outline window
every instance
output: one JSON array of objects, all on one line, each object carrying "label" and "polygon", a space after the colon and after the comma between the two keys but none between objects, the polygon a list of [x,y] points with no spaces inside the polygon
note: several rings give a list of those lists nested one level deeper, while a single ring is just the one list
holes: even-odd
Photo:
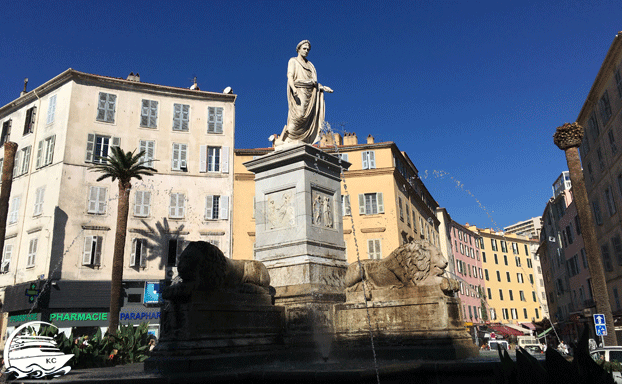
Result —
[{"label": "window", "polygon": [[20,176],[28,173],[32,146],[27,146],[16,153],[15,161],[14,166],[14,177]]},{"label": "window", "polygon": [[106,93],[100,92],[99,97],[98,108],[96,120],[101,122],[114,123],[115,121],[115,108],[117,95]]},{"label": "window", "polygon": [[190,106],[186,104],[174,104],[173,126],[173,130],[178,131],[189,131],[189,110]]},{"label": "window", "polygon": [[612,236],[611,240],[613,247],[614,255],[616,259],[618,265],[622,265],[622,243],[621,239],[619,235],[617,235],[613,237]]},{"label": "window", "polygon": [[533,266],[531,259],[527,258],[529,259],[525,259],[527,260],[527,265],[530,270],[531,268],[532,270]]},{"label": "window", "polygon": [[593,139],[594,143],[596,143],[599,135],[599,129],[595,111],[593,111],[588,121],[588,129]]},{"label": "window", "polygon": [[108,156],[108,151],[110,146],[120,146],[120,138],[116,137],[105,136],[93,134],[87,134],[87,145],[85,162],[100,163],[106,163],[106,159]]},{"label": "window", "polygon": [[520,300],[522,301],[526,301],[525,296],[523,291],[521,291],[523,290],[519,291]]},{"label": "window", "polygon": [[487,262],[486,257],[486,256],[485,252],[482,252],[482,260],[483,262]]},{"label": "window", "polygon": [[491,246],[493,251],[498,251],[497,244],[497,243],[496,239],[491,239]]},{"label": "window", "polygon": [[411,226],[410,217],[410,209],[408,207],[408,203],[405,211],[406,213],[406,223],[409,228]]},{"label": "window", "polygon": [[40,187],[35,190],[35,202],[33,212],[33,216],[38,216],[42,214],[43,205],[44,201],[45,186],[41,187]]},{"label": "window", "polygon": [[514,242],[512,242],[512,249],[514,254],[519,254],[518,244]]},{"label": "window", "polygon": [[524,283],[523,277],[522,273],[517,273],[517,279],[518,283]]},{"label": "window", "polygon": [[27,259],[27,268],[31,268],[34,267],[37,250],[38,239],[34,238],[29,241],[29,245]]},{"label": "window", "polygon": [[54,95],[50,97],[48,105],[47,118],[46,124],[50,124],[54,122],[55,114],[56,103],[57,95]]},{"label": "window", "polygon": [[13,246],[12,244],[5,244],[2,258],[2,262],[0,266],[0,273],[6,273],[9,271],[11,258],[12,254]]},{"label": "window", "polygon": [[515,258],[515,262],[517,267],[521,267],[521,262],[520,257],[516,256]]},{"label": "window", "polygon": [[101,261],[102,247],[103,240],[101,236],[86,236],[85,239],[83,256],[82,261],[82,265],[95,266],[101,265]]},{"label": "window", "polygon": [[585,134],[582,141],[581,146],[581,153],[584,157],[585,155],[585,154],[589,153],[590,149],[589,138],[587,134]]},{"label": "window", "polygon": [[139,217],[148,217],[150,214],[150,208],[151,192],[147,191],[136,191],[135,195],[134,208],[134,216]]},{"label": "window", "polygon": [[510,273],[511,272],[506,272],[506,276],[507,282],[511,282]]},{"label": "window", "polygon": [[529,256],[529,253],[528,248],[526,244],[524,244],[525,252],[526,255]]},{"label": "window", "polygon": [[574,240],[573,233],[572,234],[572,229],[571,225],[567,225],[565,229],[567,237],[568,243],[569,244],[573,244]]},{"label": "window", "polygon": [[611,191],[611,187],[607,187],[604,192],[606,202],[608,210],[610,216],[613,216],[616,212],[616,208]]},{"label": "window", "polygon": [[48,165],[53,162],[53,158],[55,142],[55,135],[42,139],[38,144],[37,149],[36,168],[40,168]]},{"label": "window", "polygon": [[592,167],[590,162],[588,162],[587,167],[590,181],[593,182],[594,182],[594,179]]},{"label": "window", "polygon": [[346,153],[339,153],[334,156],[337,156],[340,160],[340,164],[341,162],[342,161],[349,162],[348,158],[349,158],[348,154]]},{"label": "window", "polygon": [[384,213],[383,197],[383,193],[367,193],[365,194],[359,194],[359,213],[362,215],[367,215],[380,213]]},{"label": "window", "polygon": [[498,264],[498,258],[497,254],[494,254],[494,258],[495,264]]},{"label": "window", "polygon": [[502,289],[499,289],[499,298],[500,300],[504,300],[503,297],[503,293]]},{"label": "window", "polygon": [[503,255],[504,261],[504,263],[507,267],[508,265],[508,260],[507,255]]},{"label": "window", "polygon": [[500,271],[496,271],[497,278],[498,282],[501,282]]},{"label": "window", "polygon": [[143,166],[154,168],[155,140],[139,140],[139,152],[144,152],[144,153],[140,160]]},{"label": "window", "polygon": [[535,291],[532,291],[532,298],[534,302],[537,302],[537,298],[536,293]]},{"label": "window", "polygon": [[608,136],[610,144],[612,155],[615,155],[617,151],[617,147],[615,143],[615,138],[613,133],[613,129],[608,132]]},{"label": "window", "polygon": [[620,69],[618,69],[615,74],[615,79],[616,85],[618,92],[619,97],[622,98],[622,78]]},{"label": "window", "polygon": [[509,297],[512,302],[513,300],[513,292],[510,288],[509,293]]},{"label": "window", "polygon": [[173,143],[172,162],[172,170],[175,170],[179,171],[187,169],[187,144]]},{"label": "window", "polygon": [[514,308],[511,309],[512,319],[518,319],[517,310]]},{"label": "window", "polygon": [[142,100],[141,115],[140,126],[148,128],[157,128],[158,101],[153,100],[149,100],[144,99]]},{"label": "window", "polygon": [[608,244],[605,244],[601,246],[601,253],[603,261],[603,264],[605,271],[613,271],[613,266],[611,260],[611,258],[609,252]]},{"label": "window", "polygon": [[599,167],[601,171],[604,170],[605,166],[605,164],[604,157],[600,148],[598,148],[597,151],[597,156],[599,164]]},{"label": "window", "polygon": [[140,267],[145,268],[146,266],[147,252],[148,254],[147,239],[136,238],[132,240],[132,244],[130,258],[130,267]]},{"label": "window", "polygon": [[592,205],[594,216],[595,221],[597,225],[601,225],[603,224],[602,217],[600,209],[598,200],[593,200],[592,203]]},{"label": "window", "polygon": [[182,193],[171,193],[170,198],[169,217],[174,218],[185,218],[185,195]]},{"label": "window", "polygon": [[[588,264],[585,250],[583,247],[580,252],[581,254],[582,262],[585,269],[589,269]],[[540,268],[539,266],[538,268]]]},{"label": "window", "polygon": [[488,298],[490,300],[492,299],[491,288],[487,288]]},{"label": "window", "polygon": [[228,220],[229,202],[229,196],[207,195],[206,199],[205,220]]},{"label": "window", "polygon": [[12,119],[10,119],[3,122],[2,131],[0,138],[0,145],[2,145],[6,142],[10,140],[10,135],[12,123]]},{"label": "window", "polygon": [[223,133],[223,107],[208,107],[208,133]]},{"label": "window", "polygon": [[350,196],[348,195],[341,195],[342,213],[343,216],[350,216],[351,214],[350,200]]},{"label": "window", "polygon": [[523,308],[524,319],[528,319],[528,313],[526,308]]},{"label": "window", "polygon": [[533,274],[529,274],[529,280],[531,285],[535,284],[534,283],[534,281]]},{"label": "window", "polygon": [[19,208],[21,197],[17,196],[10,200],[9,211],[8,224],[13,224],[17,223],[19,215]]},{"label": "window", "polygon": [[91,186],[89,189],[89,193],[88,208],[87,212],[91,214],[105,214],[107,202],[106,200],[107,188],[105,187],[101,187]]},{"label": "window", "polygon": [[404,219],[404,215],[403,211],[402,198],[398,196],[398,203],[400,219],[403,223]]},{"label": "window", "polygon": [[33,106],[26,111],[26,115],[23,135],[26,135],[34,132],[35,121],[36,111],[37,107]]},{"label": "window", "polygon": [[483,279],[483,275],[482,268],[479,268],[478,266],[479,278],[482,279]]},{"label": "window", "polygon": [[168,247],[167,266],[176,266],[180,255],[188,244],[189,243],[182,238],[175,239],[170,239],[168,243]]},{"label": "window", "polygon": [[229,147],[222,147],[200,146],[200,172],[204,173],[207,172],[214,172],[229,173]]},{"label": "window", "polygon": [[506,241],[502,240],[500,242],[502,251],[503,253],[507,253],[507,245]]},{"label": "window", "polygon": [[539,317],[539,312],[537,308],[535,308],[535,318],[538,319]]},{"label": "window", "polygon": [[484,269],[484,272],[485,278],[488,282],[489,280],[489,273],[487,269]]},{"label": "window", "polygon": [[374,169],[376,168],[375,159],[375,151],[363,151],[362,154],[362,169]]},{"label": "window", "polygon": [[599,101],[599,110],[600,112],[603,125],[606,125],[608,121],[612,114],[608,96],[608,91],[607,93],[606,89],[603,95]]},{"label": "window", "polygon": [[370,239],[367,241],[368,245],[368,255],[369,259],[382,259],[381,240],[379,239]]}]

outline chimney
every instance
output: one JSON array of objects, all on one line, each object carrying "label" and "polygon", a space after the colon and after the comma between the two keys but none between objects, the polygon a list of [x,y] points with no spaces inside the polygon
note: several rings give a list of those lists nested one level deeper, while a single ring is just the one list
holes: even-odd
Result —
[{"label": "chimney", "polygon": [[343,141],[343,145],[356,145],[358,144],[358,140],[356,134],[352,132],[353,133],[345,133],[344,136]]},{"label": "chimney", "polygon": [[341,135],[339,133],[333,133],[334,143],[339,146],[343,145],[343,141]]},{"label": "chimney", "polygon": [[24,81],[24,86],[23,90],[20,94],[20,97],[25,95],[27,92],[27,88],[28,78],[25,78]]},{"label": "chimney", "polygon": [[324,147],[331,146],[334,144],[333,136],[329,134],[323,134],[320,139],[320,144],[319,142],[320,147]]},{"label": "chimney", "polygon": [[374,144],[374,138],[370,133],[367,137],[367,144]]},{"label": "chimney", "polygon": [[140,82],[140,74],[139,76],[138,71],[135,75],[133,72],[129,72],[131,73],[127,76],[126,80],[130,81],[139,82]]}]

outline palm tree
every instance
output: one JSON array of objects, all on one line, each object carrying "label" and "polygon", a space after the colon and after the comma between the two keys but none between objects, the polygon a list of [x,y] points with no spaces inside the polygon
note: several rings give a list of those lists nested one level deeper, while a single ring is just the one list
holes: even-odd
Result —
[{"label": "palm tree", "polygon": [[148,161],[143,160],[144,151],[137,154],[133,152],[125,152],[119,147],[111,147],[111,154],[100,163],[90,166],[89,170],[104,174],[96,180],[101,181],[109,177],[114,181],[118,179],[119,194],[118,201],[117,219],[112,267],[111,286],[110,313],[108,333],[115,335],[119,324],[120,301],[123,275],[124,255],[129,207],[129,198],[131,187],[131,180],[135,178],[142,181],[142,176],[149,176],[158,171],[145,165]]}]

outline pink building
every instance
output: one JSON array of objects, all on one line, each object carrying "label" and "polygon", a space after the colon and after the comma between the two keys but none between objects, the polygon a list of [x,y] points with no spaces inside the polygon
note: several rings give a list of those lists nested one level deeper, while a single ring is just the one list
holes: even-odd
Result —
[{"label": "pink building", "polygon": [[479,249],[475,246],[478,235],[452,220],[450,234],[452,249],[455,260],[455,275],[460,282],[461,286],[458,296],[461,300],[461,308],[464,321],[477,323],[482,322],[482,295],[484,291],[484,279]]}]

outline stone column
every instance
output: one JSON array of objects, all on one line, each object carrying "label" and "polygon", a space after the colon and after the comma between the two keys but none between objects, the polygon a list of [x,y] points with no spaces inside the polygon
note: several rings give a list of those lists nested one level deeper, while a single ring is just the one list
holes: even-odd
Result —
[{"label": "stone column", "polygon": [[581,165],[578,148],[581,143],[584,134],[583,127],[576,123],[567,123],[557,128],[554,138],[554,143],[565,152],[567,162],[571,180],[573,197],[579,216],[589,269],[592,281],[592,286],[597,312],[605,315],[608,334],[604,338],[605,346],[617,346],[617,341],[611,308],[606,285],[604,270],[599,250],[594,224],[595,222],[590,208]]},{"label": "stone column", "polygon": [[286,307],[287,328],[289,335],[310,333],[318,327],[331,327],[332,305],[345,301],[343,282],[347,265],[343,235],[341,207],[341,166],[350,167],[347,163],[310,145],[299,144],[244,163],[248,170],[255,173],[255,202],[256,238],[254,258],[264,263],[269,271],[272,286],[276,289],[275,304]]},{"label": "stone column", "polygon": [[0,190],[0,261],[3,254],[5,240],[6,224],[8,214],[10,194],[12,185],[15,156],[18,146],[15,142],[4,142],[4,157],[2,169],[2,177],[1,175],[2,184]]}]

